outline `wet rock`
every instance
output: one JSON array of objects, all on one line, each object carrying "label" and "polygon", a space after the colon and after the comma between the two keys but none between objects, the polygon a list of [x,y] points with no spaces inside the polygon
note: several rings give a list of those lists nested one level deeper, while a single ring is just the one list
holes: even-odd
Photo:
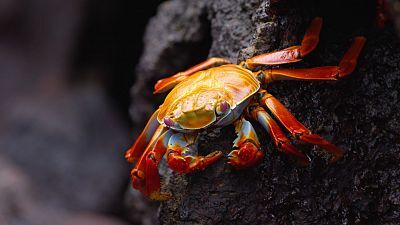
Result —
[{"label": "wet rock", "polygon": [[[159,10],[158,16],[153,19],[151,24],[158,24],[165,20],[172,24],[179,24],[182,29],[192,24],[194,16],[180,15],[180,7],[186,7],[191,12],[205,11],[208,19],[202,22],[211,24],[208,35],[212,38],[209,56],[225,56],[236,62],[261,53],[291,46],[299,42],[311,18],[319,14],[326,19],[318,48],[302,62],[281,67],[306,67],[337,64],[351,42],[352,37],[361,34],[367,35],[368,42],[361,55],[357,69],[353,74],[336,82],[276,82],[268,87],[269,92],[281,100],[298,119],[313,131],[331,141],[345,151],[345,157],[336,164],[328,165],[325,154],[318,148],[297,143],[297,147],[309,155],[312,160],[311,166],[305,168],[299,167],[282,154],[277,152],[271,140],[263,129],[253,121],[266,154],[265,160],[257,167],[242,171],[236,171],[229,167],[224,159],[202,172],[184,176],[172,175],[164,187],[173,193],[174,199],[161,204],[159,216],[160,224],[367,224],[396,224],[400,222],[399,190],[400,186],[398,159],[400,155],[398,86],[400,82],[400,44],[391,27],[380,30],[372,30],[375,9],[372,2],[354,1],[339,1],[334,4],[309,1],[298,3],[294,1],[195,1],[175,1],[166,2]],[[150,25],[145,41],[146,49],[169,49],[167,57],[160,51],[146,50],[138,69],[140,92],[133,87],[134,99],[140,99],[147,108],[155,109],[158,100],[152,99],[150,94],[155,80],[165,76],[165,72],[185,69],[181,64],[170,63],[171,56],[188,52],[174,46],[185,42],[182,34],[169,25],[158,27]],[[235,137],[232,126],[227,126],[215,137],[205,136],[199,147],[199,153],[204,155],[217,148],[227,154]],[[172,43],[158,37],[172,35],[177,42]],[[138,115],[143,118],[134,103],[132,110],[134,117]],[[161,42],[154,46],[152,39]],[[354,15],[354,8],[360,13]]]}]

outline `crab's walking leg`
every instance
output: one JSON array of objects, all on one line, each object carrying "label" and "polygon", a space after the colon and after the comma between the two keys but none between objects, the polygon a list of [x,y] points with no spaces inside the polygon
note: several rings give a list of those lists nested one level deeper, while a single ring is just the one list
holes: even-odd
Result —
[{"label": "crab's walking leg", "polygon": [[251,123],[243,118],[240,118],[234,123],[235,127],[235,132],[237,133],[237,137],[234,141],[233,149],[228,156],[229,158],[228,164],[229,164],[239,169],[246,168],[257,165],[262,159],[264,155],[260,149],[260,144],[255,131]]},{"label": "crab's walking leg", "polygon": [[229,60],[222,58],[212,57],[214,58],[210,58],[205,61],[190,68],[182,72],[180,72],[170,77],[163,79],[159,80],[156,84],[154,93],[159,93],[167,91],[171,89],[176,85],[185,79],[189,76],[199,71],[207,69],[216,66],[224,64],[229,64],[230,62]]},{"label": "crab's walking leg", "polygon": [[166,200],[170,197],[169,193],[164,193],[160,192],[160,178],[157,167],[160,161],[164,155],[167,149],[169,139],[173,133],[172,131],[167,129],[160,126],[156,132],[157,135],[155,135],[142,156],[131,173],[132,179],[132,184],[135,189],[137,189],[147,196],[154,200],[160,200],[158,201]]},{"label": "crab's walking leg", "polygon": [[308,165],[310,159],[306,155],[299,151],[292,145],[290,140],[287,137],[282,131],[279,126],[274,120],[263,108],[258,106],[250,111],[250,115],[253,119],[258,121],[267,131],[271,137],[274,143],[278,150],[283,152],[291,156],[296,158],[300,163],[304,165]]},{"label": "crab's walking leg", "polygon": [[341,158],[343,154],[342,150],[337,147],[329,142],[318,135],[314,134],[300,123],[286,108],[286,107],[275,98],[271,94],[265,93],[262,99],[261,104],[269,109],[273,114],[284,126],[291,134],[294,137],[306,143],[317,145],[325,149],[332,154],[331,162],[336,161]]},{"label": "crab's walking leg", "polygon": [[357,59],[365,43],[366,39],[360,36],[355,38],[352,45],[346,53],[342,59],[338,66],[328,66],[312,68],[300,69],[271,69],[261,72],[263,75],[264,83],[269,83],[275,80],[333,80],[337,80],[351,73],[355,68],[357,63]]},{"label": "crab's walking leg", "polygon": [[252,58],[246,60],[244,63],[249,69],[254,69],[254,67],[261,65],[273,65],[289,63],[300,61],[302,57],[303,57],[313,51],[316,47],[319,41],[319,36],[322,25],[322,18],[316,16],[312,21],[303,38],[301,45],[297,46],[293,46],[279,51],[258,55]]},{"label": "crab's walking leg", "polygon": [[142,155],[154,134],[154,132],[158,129],[156,128],[160,125],[157,120],[158,110],[153,113],[151,117],[147,123],[144,129],[130,149],[129,148],[125,154],[125,158],[126,158],[128,162],[132,163],[134,162]]},{"label": "crab's walking leg", "polygon": [[187,173],[205,169],[205,168],[218,160],[222,155],[222,151],[215,151],[211,153],[206,156],[192,156],[189,154],[193,154],[193,145],[196,140],[197,134],[191,134],[175,133],[170,139],[168,145],[167,158],[167,162],[170,168],[176,172],[181,173]]}]

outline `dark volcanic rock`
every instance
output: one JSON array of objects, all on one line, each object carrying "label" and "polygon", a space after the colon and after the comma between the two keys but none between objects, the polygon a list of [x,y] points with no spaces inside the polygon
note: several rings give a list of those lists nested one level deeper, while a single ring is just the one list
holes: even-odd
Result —
[{"label": "dark volcanic rock", "polygon": [[142,118],[147,118],[148,114],[152,113],[155,109],[154,98],[152,94],[152,88],[157,80],[170,74],[177,72],[190,65],[195,61],[203,60],[207,56],[210,40],[207,32],[209,27],[204,9],[205,5],[204,1],[193,1],[193,2],[182,0],[184,1],[170,1],[166,2],[160,6],[158,14],[149,22],[144,39],[145,44],[144,51],[136,70],[137,80],[132,90],[132,102],[131,115],[134,123],[144,125],[145,121]]},{"label": "dark volcanic rock", "polygon": [[[322,151],[316,147],[296,145],[311,157],[313,163],[307,168],[298,167],[283,155],[277,152],[268,135],[253,121],[266,153],[265,159],[260,166],[244,171],[231,170],[224,158],[203,172],[183,176],[173,174],[164,185],[174,196],[173,200],[163,203],[159,214],[160,224],[385,224],[400,224],[400,173],[398,161],[400,157],[399,108],[398,88],[400,84],[400,44],[391,27],[378,31],[370,30],[374,10],[372,2],[354,1],[338,1],[333,5],[318,3],[310,1],[301,4],[296,1],[225,1],[190,1],[176,0],[164,3],[157,16],[152,20],[145,40],[146,50],[138,69],[139,83],[133,88],[134,98],[144,102],[147,108],[155,108],[157,101],[150,98],[153,82],[169,71],[176,71],[184,69],[183,65],[190,62],[189,57],[180,64],[171,63],[171,55],[187,54],[188,51],[199,56],[195,51],[175,47],[185,42],[182,34],[175,29],[179,23],[180,30],[201,27],[192,20],[210,25],[209,35],[213,38],[208,56],[224,56],[236,61],[265,52],[283,48],[298,43],[311,18],[318,14],[326,18],[318,48],[302,62],[282,67],[305,67],[337,64],[349,45],[352,37],[361,33],[367,36],[368,41],[360,58],[358,67],[353,74],[337,82],[276,82],[267,89],[284,103],[298,119],[313,131],[333,142],[345,151],[345,157],[336,164],[328,165]],[[212,135],[205,135],[199,147],[199,153],[203,155],[218,148],[228,154],[235,136],[231,125]],[[199,11],[207,12],[207,20],[196,20]],[[180,13],[182,8],[190,9],[194,16]],[[161,38],[160,33],[164,37],[172,36],[178,42],[170,43],[167,38]],[[131,112],[137,112],[142,105],[133,104]],[[153,26],[168,21],[164,26]],[[154,45],[153,40],[157,40],[159,45]],[[168,55],[162,54],[168,49]],[[359,12],[356,16],[355,9]]]}]

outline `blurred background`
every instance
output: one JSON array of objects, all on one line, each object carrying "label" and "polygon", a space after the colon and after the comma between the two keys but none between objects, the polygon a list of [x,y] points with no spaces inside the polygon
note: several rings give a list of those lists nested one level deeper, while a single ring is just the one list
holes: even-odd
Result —
[{"label": "blurred background", "polygon": [[[0,225],[95,224],[103,225],[120,224],[154,224],[158,204],[148,202],[135,192],[127,194],[130,167],[123,157],[126,149],[133,143],[134,135],[140,128],[133,129],[129,114],[130,88],[135,82],[135,67],[142,52],[142,41],[146,24],[155,13],[161,0],[134,1],[124,0],[0,0]],[[388,1],[394,23],[399,28],[400,20],[397,16],[400,11],[399,1]]]},{"label": "blurred background", "polygon": [[[126,224],[151,223],[151,217],[135,219],[125,209],[123,199],[129,183],[129,173],[130,169],[123,156],[125,151],[133,141],[132,126],[129,117],[129,90],[135,79],[134,69],[142,50],[142,39],[145,27],[150,17],[154,15],[161,0],[149,0],[140,2],[125,0],[67,0],[0,0],[0,184],[0,225],[21,224]],[[137,208],[145,210],[149,206],[139,204]]]}]

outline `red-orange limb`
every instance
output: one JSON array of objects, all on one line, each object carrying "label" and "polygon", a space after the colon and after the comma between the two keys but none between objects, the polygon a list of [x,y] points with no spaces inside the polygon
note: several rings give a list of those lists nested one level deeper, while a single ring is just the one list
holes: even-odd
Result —
[{"label": "red-orange limb", "polygon": [[310,68],[300,69],[284,69],[286,68],[278,69],[270,69],[263,72],[264,78],[264,82],[269,83],[276,80],[307,80],[311,81],[318,80],[337,80],[339,76],[339,66],[325,66],[323,67]]},{"label": "red-orange limb", "polygon": [[283,125],[291,134],[294,137],[306,143],[317,145],[323,148],[333,155],[331,159],[332,162],[336,161],[341,158],[343,154],[342,150],[337,147],[328,141],[324,139],[318,135],[314,134],[300,123],[286,108],[286,107],[270,94],[267,93],[263,96],[261,104],[269,109],[272,113]]},{"label": "red-orange limb", "polygon": [[158,135],[154,135],[154,133],[160,125],[157,120],[158,110],[152,114],[152,115],[148,121],[144,129],[135,142],[131,147],[125,154],[125,158],[126,158],[128,162],[132,163],[136,161],[141,157],[147,146],[150,142],[152,137]]},{"label": "red-orange limb", "polygon": [[357,36],[359,37],[355,37],[352,45],[346,53],[339,64],[339,78],[343,77],[353,72],[356,66],[358,57],[366,41],[366,38],[362,36]]},{"label": "red-orange limb", "polygon": [[264,80],[265,83],[269,83],[275,80],[307,80],[311,81],[318,80],[337,80],[353,72],[355,68],[357,63],[357,59],[365,43],[366,39],[360,36],[355,38],[352,45],[346,53],[339,64],[339,66],[328,66],[312,68],[298,69],[286,69],[282,68],[275,69],[271,69],[264,71],[263,70]]},{"label": "red-orange limb", "polygon": [[312,21],[303,38],[301,45],[295,46],[290,47],[285,49],[274,52],[262,54],[249,59],[245,61],[245,65],[250,69],[254,69],[256,66],[263,65],[275,65],[296,62],[302,60],[300,59],[314,50],[318,44],[319,40],[319,36],[322,26],[322,18],[316,16]]},{"label": "red-orange limb", "polygon": [[154,200],[158,200],[160,201],[169,199],[170,195],[169,193],[164,193],[160,191],[161,184],[160,183],[160,176],[158,172],[158,165],[167,150],[169,138],[171,137],[172,131],[161,128],[161,135],[157,136],[157,140],[155,140],[149,145],[131,173],[132,177],[132,186],[136,189],[140,191],[145,195]]},{"label": "red-orange limb", "polygon": [[180,72],[170,77],[159,80],[155,85],[155,89],[154,93],[161,93],[169,90],[185,79],[189,76],[199,71],[214,67],[218,65],[227,64],[232,63],[228,60],[223,58],[212,57],[214,58],[210,58],[205,61],[190,68],[182,72]]},{"label": "red-orange limb", "polygon": [[235,131],[238,137],[234,141],[233,150],[228,154],[229,159],[228,164],[238,169],[242,169],[252,167],[257,165],[263,159],[264,155],[260,149],[260,144],[256,133],[251,123],[243,118],[239,118],[235,123]]},{"label": "red-orange limb", "polygon": [[205,156],[193,156],[187,154],[193,154],[192,149],[194,143],[197,135],[193,134],[176,133],[170,138],[168,146],[167,155],[167,162],[170,168],[174,171],[178,173],[188,173],[203,170],[210,165],[216,162],[222,155],[222,151],[215,151]]},{"label": "red-orange limb", "polygon": [[289,139],[282,131],[279,126],[269,114],[261,107],[257,107],[252,110],[250,114],[253,119],[258,121],[269,134],[278,150],[293,157],[297,160],[303,165],[309,165],[309,159],[306,155],[295,148],[291,143]]}]

